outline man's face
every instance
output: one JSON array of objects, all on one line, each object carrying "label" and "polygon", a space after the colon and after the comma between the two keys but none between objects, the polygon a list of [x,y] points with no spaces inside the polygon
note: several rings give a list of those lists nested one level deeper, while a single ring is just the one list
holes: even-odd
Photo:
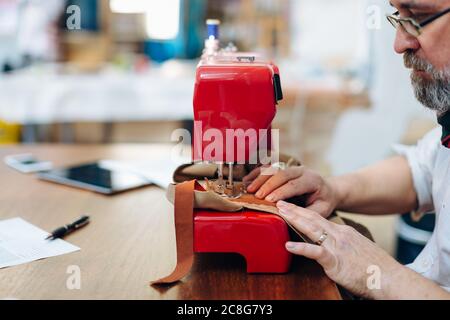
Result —
[{"label": "man's face", "polygon": [[[440,114],[450,111],[450,12],[424,27],[422,34],[417,37],[408,34],[404,29],[400,27],[397,32],[397,36],[395,42],[395,51],[400,54],[404,54],[405,66],[412,69],[411,77],[416,96],[420,102],[427,107],[436,111]],[[391,0],[391,4],[398,10],[402,18],[410,17],[420,23],[424,21],[428,18],[450,7],[450,0]]]}]

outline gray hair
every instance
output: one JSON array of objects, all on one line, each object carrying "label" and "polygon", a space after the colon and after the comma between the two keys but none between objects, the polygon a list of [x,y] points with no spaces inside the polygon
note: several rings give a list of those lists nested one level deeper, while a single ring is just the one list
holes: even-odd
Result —
[{"label": "gray hair", "polygon": [[416,98],[425,106],[430,109],[435,111],[439,114],[443,114],[450,110],[450,66],[448,66],[442,70],[437,70],[432,64],[425,60],[416,56],[413,51],[409,50],[404,55],[404,61],[406,67],[424,71],[431,76],[431,80],[422,78],[412,73],[411,78]]}]

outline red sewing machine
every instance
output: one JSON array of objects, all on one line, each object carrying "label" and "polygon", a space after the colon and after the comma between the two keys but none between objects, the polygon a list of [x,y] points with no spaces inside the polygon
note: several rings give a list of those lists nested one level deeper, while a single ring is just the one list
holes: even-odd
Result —
[{"label": "red sewing machine", "polygon": [[[233,171],[236,165],[257,164],[259,150],[264,149],[269,150],[271,146],[271,124],[275,116],[277,102],[282,99],[279,71],[275,65],[252,53],[240,53],[233,49],[218,51],[218,21],[209,21],[208,29],[210,33],[206,45],[205,52],[197,69],[194,97],[194,119],[193,162],[216,162],[218,166],[218,178],[215,182],[219,187],[217,192],[224,196],[239,197],[242,191],[234,180]],[[239,253],[246,259],[248,273],[285,273],[290,268],[291,255],[285,250],[285,244],[289,239],[289,231],[285,222],[279,216],[248,210],[238,213],[213,212],[206,210],[197,210],[194,214],[194,251],[200,253]],[[228,172],[224,179],[224,165]]]}]

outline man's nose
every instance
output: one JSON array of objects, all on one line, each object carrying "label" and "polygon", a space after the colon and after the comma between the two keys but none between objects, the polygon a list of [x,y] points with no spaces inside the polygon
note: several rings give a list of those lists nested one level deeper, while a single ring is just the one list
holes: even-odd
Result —
[{"label": "man's nose", "polygon": [[408,50],[417,50],[420,48],[420,44],[417,38],[411,35],[407,32],[406,32],[402,26],[399,26],[397,30],[394,46],[395,51],[399,54],[402,54]]}]

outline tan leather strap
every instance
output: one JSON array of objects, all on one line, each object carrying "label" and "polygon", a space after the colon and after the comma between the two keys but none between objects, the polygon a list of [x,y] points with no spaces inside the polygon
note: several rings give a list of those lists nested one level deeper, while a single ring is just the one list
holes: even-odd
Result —
[{"label": "tan leather strap", "polygon": [[[272,203],[265,200],[257,199],[253,194],[245,194],[237,199],[227,199],[219,195],[212,191],[208,191],[203,188],[197,188],[200,190],[194,190],[194,208],[203,209],[209,209],[222,212],[238,212],[244,209],[247,209],[274,214],[285,220],[286,224],[305,242],[314,243],[295,228],[283,217],[279,213],[275,203]],[[167,197],[170,202],[175,203],[175,191],[178,186],[174,184],[169,186],[167,193]],[[332,222],[339,224],[345,224],[341,218],[334,213],[329,219]]]},{"label": "tan leather strap", "polygon": [[[193,180],[172,186],[168,193],[168,198],[174,203],[177,256],[177,264],[173,272],[166,277],[160,279],[151,283],[152,285],[171,284],[176,282],[187,276],[192,267],[194,259],[193,236],[194,232],[193,219],[194,207],[214,209],[222,211],[235,212],[239,211],[245,208],[276,214],[278,214],[276,206],[263,200],[259,200],[250,195],[245,195],[240,199],[232,201],[227,200],[213,193],[205,191],[197,181]],[[335,283],[331,282],[330,290],[332,296],[338,299],[341,297]],[[342,223],[342,221],[338,216],[335,222]],[[295,227],[289,226],[295,231]]]},{"label": "tan leather strap", "polygon": [[152,285],[159,284],[168,284],[176,282],[185,277],[190,271],[193,264],[194,255],[193,236],[193,222],[194,200],[194,193],[196,181],[194,180],[178,184],[175,189],[175,197],[174,202],[176,242],[177,252],[177,264],[173,272],[167,276],[151,283]]}]

